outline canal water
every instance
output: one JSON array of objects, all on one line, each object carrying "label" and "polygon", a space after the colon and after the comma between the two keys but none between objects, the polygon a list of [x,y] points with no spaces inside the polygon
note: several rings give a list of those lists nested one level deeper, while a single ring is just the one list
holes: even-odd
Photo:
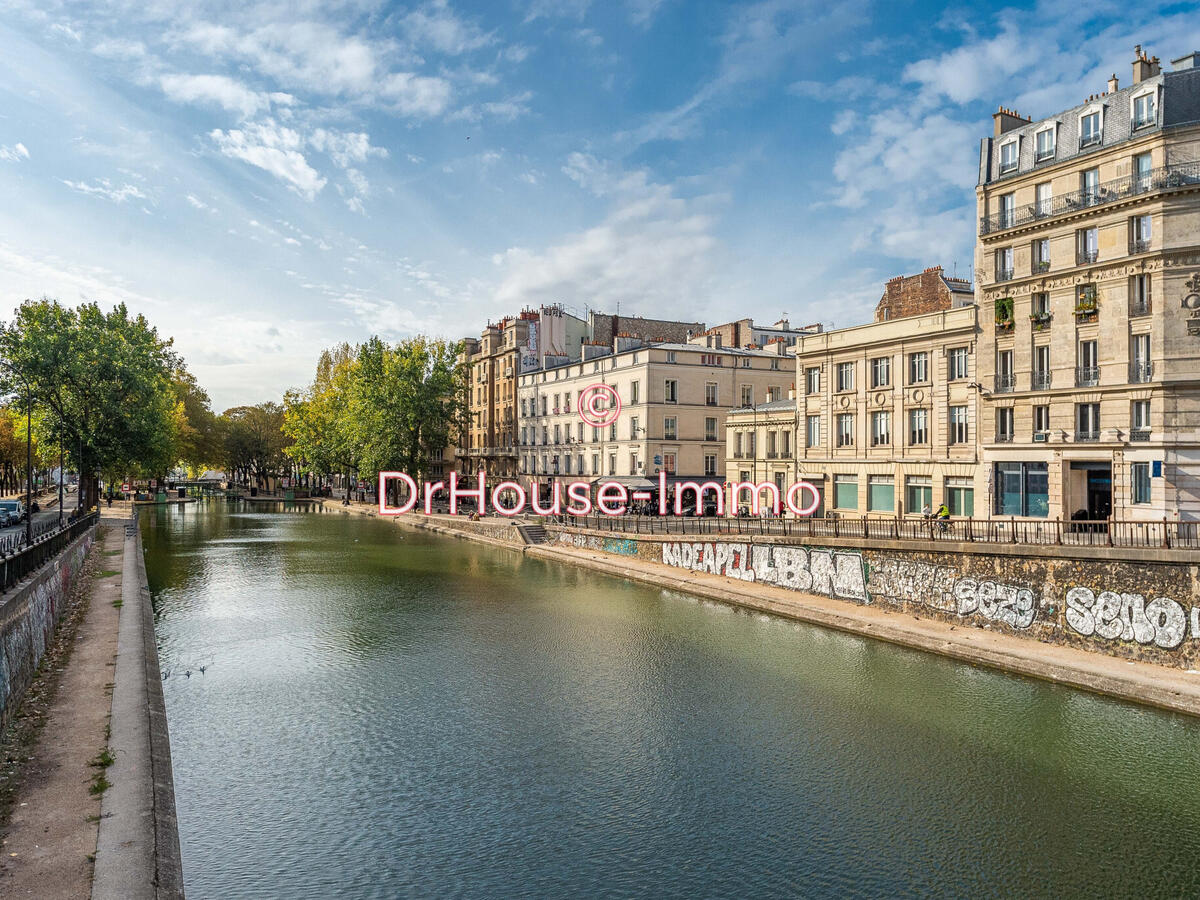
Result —
[{"label": "canal water", "polygon": [[214,501],[146,513],[142,524],[163,669],[187,895],[201,898],[566,897],[1196,896],[1200,888],[1200,723],[851,636],[705,602],[678,593],[339,513],[262,512]]}]

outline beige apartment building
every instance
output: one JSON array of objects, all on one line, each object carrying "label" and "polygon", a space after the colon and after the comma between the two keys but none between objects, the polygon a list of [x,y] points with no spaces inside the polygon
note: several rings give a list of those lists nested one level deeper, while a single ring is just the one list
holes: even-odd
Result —
[{"label": "beige apartment building", "polygon": [[[711,336],[706,344],[674,343],[644,345],[635,338],[617,337],[615,348],[585,344],[584,360],[521,376],[519,388],[521,481],[544,496],[553,482],[616,480],[634,488],[657,486],[660,471],[673,483],[686,479],[725,478],[725,417],[730,408],[783,399],[795,380],[794,367],[781,342],[768,351],[724,347],[719,336]],[[587,425],[578,414],[580,392],[597,383],[613,386],[622,403],[618,419],[606,428]]]},{"label": "beige apartment building", "polygon": [[[975,374],[976,308],[971,305],[952,307],[952,297],[913,308],[935,305],[947,308],[802,337],[795,346],[797,390],[794,400],[735,410],[727,417],[726,468],[742,480],[786,482],[802,479],[816,486],[823,499],[818,514],[888,516],[917,515],[945,501],[955,516],[974,516],[979,479],[976,431],[979,397]],[[785,450],[793,450],[793,458],[780,457]]]},{"label": "beige apartment building", "polygon": [[454,455],[459,474],[470,480],[482,468],[494,479],[514,478],[517,474],[517,383],[521,372],[539,369],[549,362],[555,363],[578,357],[580,346],[586,335],[587,323],[568,313],[560,306],[545,306],[537,310],[524,310],[518,315],[487,326],[478,340],[472,338],[465,341],[459,360],[468,366],[468,426]]},{"label": "beige apartment building", "polygon": [[1034,122],[1004,108],[995,115],[994,135],[982,141],[977,195],[979,224],[975,263],[980,311],[979,374],[984,390],[979,436],[991,501],[978,505],[978,515],[1163,521],[1200,519],[1200,53],[1181,57],[1168,72],[1138,48],[1129,86],[1112,77],[1105,91],[1068,110]]}]

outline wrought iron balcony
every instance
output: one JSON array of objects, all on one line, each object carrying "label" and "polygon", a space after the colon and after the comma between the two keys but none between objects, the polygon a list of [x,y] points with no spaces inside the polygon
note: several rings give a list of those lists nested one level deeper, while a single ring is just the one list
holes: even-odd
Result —
[{"label": "wrought iron balcony", "polygon": [[1148,442],[1150,438],[1150,429],[1146,428],[1133,428],[1129,434],[1129,440],[1132,442]]},{"label": "wrought iron balcony", "polygon": [[1098,442],[1100,438],[1100,434],[1096,431],[1077,431],[1075,433],[1075,442],[1080,443]]},{"label": "wrought iron balcony", "polygon": [[997,374],[994,378],[994,390],[998,393],[1006,393],[1014,391],[1015,387],[1015,375],[1011,374]]},{"label": "wrought iron balcony", "polygon": [[1052,372],[1034,372],[1032,376],[1032,390],[1047,390],[1051,388],[1052,376]]},{"label": "wrought iron balcony", "polygon": [[1007,432],[997,432],[995,436],[995,443],[1012,443],[1014,438],[1013,433]]},{"label": "wrought iron balcony", "polygon": [[1102,140],[1102,135],[1098,133],[1087,135],[1081,135],[1079,142],[1080,149],[1099,145]]},{"label": "wrought iron balcony", "polygon": [[1147,299],[1137,300],[1136,299],[1131,302],[1129,316],[1134,317],[1149,315],[1151,312],[1151,301]]},{"label": "wrought iron balcony", "polygon": [[1130,241],[1129,252],[1132,255],[1148,252],[1150,249],[1150,239],[1134,239]]},{"label": "wrought iron balcony", "polygon": [[1014,270],[1011,268],[1003,269],[1005,268],[997,268],[995,275],[995,282],[1005,282],[1013,279],[1014,275]]},{"label": "wrought iron balcony", "polygon": [[1152,380],[1153,372],[1153,363],[1138,363],[1136,362],[1130,365],[1130,375],[1129,379],[1130,383],[1146,383]]},{"label": "wrought iron balcony", "polygon": [[1095,386],[1099,384],[1100,371],[1098,366],[1076,367],[1076,387],[1088,387]]},{"label": "wrought iron balcony", "polygon": [[1081,250],[1077,250],[1076,256],[1078,265],[1082,265],[1094,263],[1098,260],[1098,250]]},{"label": "wrought iron balcony", "polygon": [[1200,183],[1200,163],[1192,162],[1158,168],[1142,174],[1132,175],[1106,182],[1088,190],[1081,190],[1038,202],[1027,204],[980,219],[980,234],[984,235],[1036,221],[1079,211],[1090,207],[1112,203],[1141,194]]}]

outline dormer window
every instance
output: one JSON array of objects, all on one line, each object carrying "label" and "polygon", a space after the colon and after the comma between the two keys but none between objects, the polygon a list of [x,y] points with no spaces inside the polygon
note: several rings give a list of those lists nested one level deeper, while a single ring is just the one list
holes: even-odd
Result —
[{"label": "dormer window", "polygon": [[1132,126],[1134,130],[1155,124],[1156,120],[1156,113],[1155,94],[1151,92],[1133,98],[1133,121]]},{"label": "dormer window", "polygon": [[1000,146],[1000,159],[999,172],[1001,175],[1016,171],[1018,164],[1018,144],[1016,140]]},{"label": "dormer window", "polygon": [[1084,114],[1080,120],[1080,149],[1100,144],[1102,139],[1100,110]]},{"label": "dormer window", "polygon": [[1036,145],[1036,161],[1042,161],[1051,159],[1055,156],[1056,150],[1056,135],[1054,127],[1050,127],[1038,132],[1035,137]]}]

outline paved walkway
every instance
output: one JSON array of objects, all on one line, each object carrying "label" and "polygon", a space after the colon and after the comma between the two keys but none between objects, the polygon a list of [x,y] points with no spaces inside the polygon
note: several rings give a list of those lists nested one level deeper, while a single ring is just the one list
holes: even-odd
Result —
[{"label": "paved walkway", "polygon": [[28,752],[0,855],[0,895],[6,897],[77,898],[90,896],[101,800],[93,790],[106,768],[92,764],[106,747],[120,608],[113,604],[121,598],[124,531],[121,523],[108,523],[86,566],[93,580],[76,629],[65,617],[58,634],[66,655],[48,654],[51,665],[39,676],[40,688],[26,696],[21,712],[45,716]]}]

